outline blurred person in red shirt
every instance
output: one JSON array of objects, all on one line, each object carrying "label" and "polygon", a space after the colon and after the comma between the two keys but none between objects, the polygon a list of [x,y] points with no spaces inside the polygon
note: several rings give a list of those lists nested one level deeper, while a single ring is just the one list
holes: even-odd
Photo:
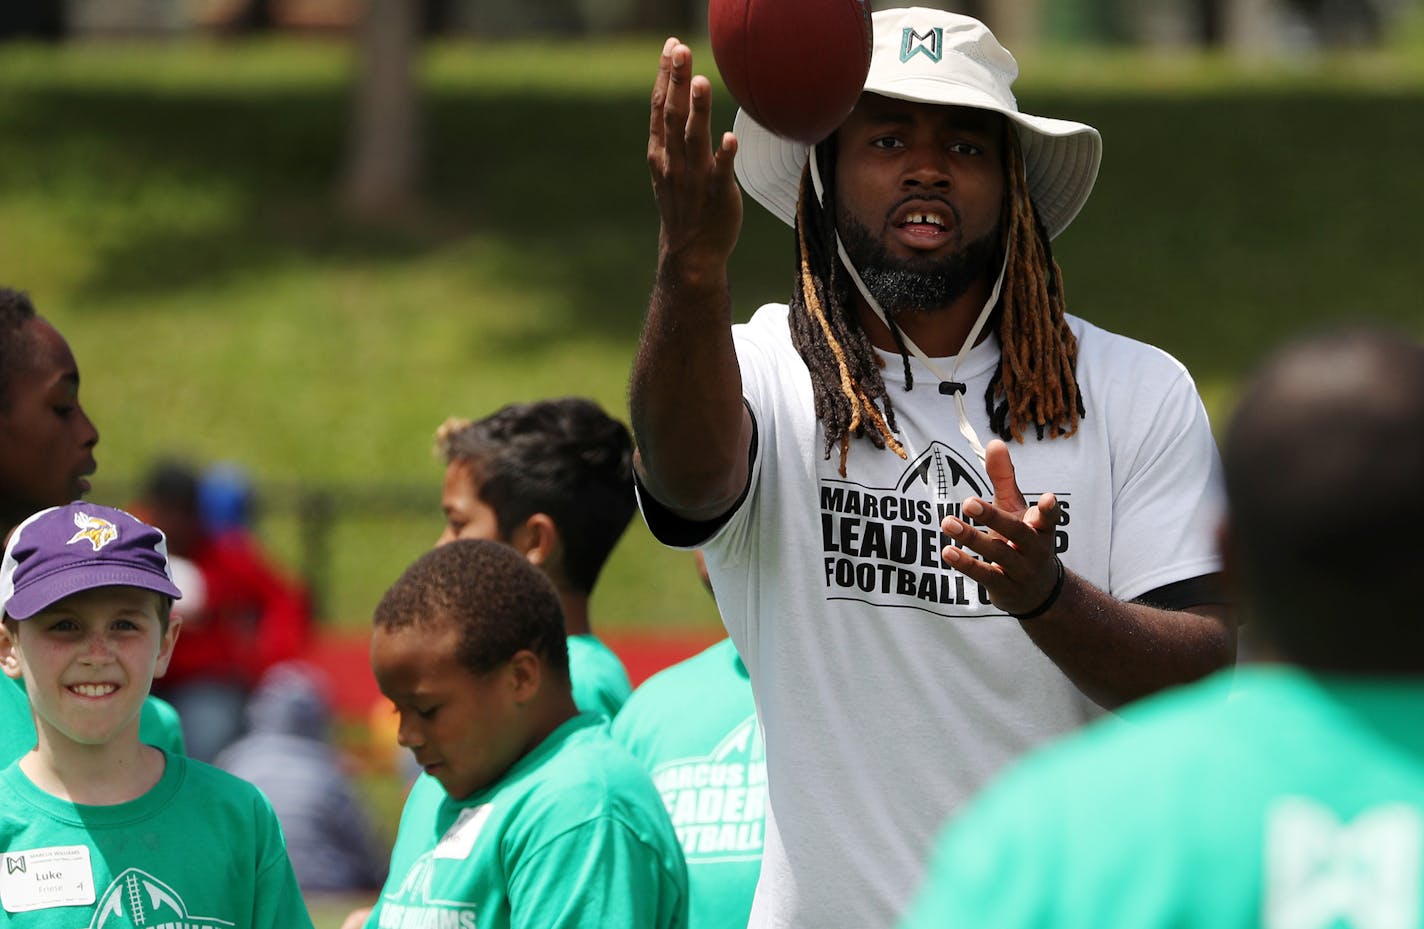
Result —
[{"label": "blurred person in red shirt", "polygon": [[201,592],[185,597],[183,643],[176,651],[158,692],[179,710],[190,755],[208,762],[243,732],[246,701],[265,670],[278,662],[299,657],[308,643],[311,631],[311,607],[306,589],[273,565],[248,527],[249,488],[240,510],[244,518],[217,520],[211,525],[203,519],[203,485],[196,470],[183,462],[163,459],[151,469],[134,510],[167,534],[170,555],[190,561],[201,581]]}]

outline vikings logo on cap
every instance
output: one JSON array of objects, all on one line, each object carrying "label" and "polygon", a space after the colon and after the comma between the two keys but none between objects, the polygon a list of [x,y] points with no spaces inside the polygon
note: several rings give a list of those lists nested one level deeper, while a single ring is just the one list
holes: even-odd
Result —
[{"label": "vikings logo on cap", "polygon": [[117,508],[78,502],[47,509],[30,516],[13,531],[0,560],[0,611],[13,620],[27,619],[67,596],[98,587],[127,586],[149,590],[177,600],[183,592],[172,582],[165,537],[160,530]]},{"label": "vikings logo on cap", "polygon": [[110,543],[118,539],[118,530],[113,522],[83,512],[75,512],[73,518],[74,525],[79,529],[66,543],[71,545],[86,539],[91,545],[93,551],[97,552]]}]

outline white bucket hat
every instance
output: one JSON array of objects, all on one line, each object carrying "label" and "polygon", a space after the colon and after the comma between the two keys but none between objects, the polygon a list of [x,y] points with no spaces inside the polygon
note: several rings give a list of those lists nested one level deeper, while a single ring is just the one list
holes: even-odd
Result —
[{"label": "white bucket hat", "polygon": [[[1101,138],[1097,130],[1087,124],[1020,113],[1010,88],[1019,71],[1016,61],[981,22],[967,16],[934,9],[902,8],[873,13],[874,49],[864,91],[894,98],[935,104],[967,106],[1002,113],[1014,123],[1018,131],[1030,195],[1039,217],[1051,239],[1063,231],[1082,208],[1094,184],[1101,159]],[[801,176],[808,158],[809,146],[776,136],[739,110],[733,124],[740,148],[734,165],[741,185],[755,200],[788,225],[794,225]]]}]

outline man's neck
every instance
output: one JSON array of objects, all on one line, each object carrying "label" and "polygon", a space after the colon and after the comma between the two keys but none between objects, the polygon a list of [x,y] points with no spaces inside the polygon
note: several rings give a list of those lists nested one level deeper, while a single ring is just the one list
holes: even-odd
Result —
[{"label": "man's neck", "polygon": [[[960,353],[991,292],[993,281],[981,279],[949,306],[930,310],[906,310],[895,315],[895,321],[901,332],[927,356],[934,358],[955,356]],[[868,305],[857,291],[854,295],[856,313],[860,323],[873,345],[883,351],[898,353],[899,349],[889,328]],[[980,332],[978,343],[988,336],[988,327]]]}]

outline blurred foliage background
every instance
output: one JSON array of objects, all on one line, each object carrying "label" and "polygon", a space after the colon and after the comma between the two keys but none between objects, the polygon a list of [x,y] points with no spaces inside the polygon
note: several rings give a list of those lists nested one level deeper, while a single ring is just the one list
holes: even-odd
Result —
[{"label": "blurred foliage background", "polygon": [[[277,37],[243,42],[208,40],[0,45],[0,280],[24,288],[71,339],[84,374],[84,400],[102,433],[94,499],[121,504],[154,457],[178,453],[198,462],[234,461],[251,470],[266,505],[258,528],[289,566],[312,574],[331,622],[360,625],[386,584],[438,534],[440,466],[431,453],[433,429],[448,415],[480,416],[507,402],[580,392],[626,418],[625,382],[652,275],[657,223],[644,165],[648,89],[659,43],[655,38],[427,42],[418,60],[422,137],[419,197],[380,219],[355,219],[340,205],[356,53],[348,42]],[[1422,329],[1417,219],[1424,211],[1424,57],[1415,46],[1259,63],[1223,55],[1145,54],[1135,49],[1045,50],[1024,59],[1018,96],[1025,110],[1086,120],[1103,131],[1106,158],[1092,200],[1056,246],[1072,312],[1166,348],[1189,365],[1218,419],[1239,377],[1262,352],[1291,332],[1347,317],[1372,317]],[[595,596],[594,615],[605,628],[716,623],[686,555],[661,549],[636,520]],[[785,229],[750,202],[732,276],[738,317],[787,293],[791,245]],[[733,105],[717,95],[717,125],[730,126]],[[704,42],[692,41],[704,69],[712,65]]]}]

